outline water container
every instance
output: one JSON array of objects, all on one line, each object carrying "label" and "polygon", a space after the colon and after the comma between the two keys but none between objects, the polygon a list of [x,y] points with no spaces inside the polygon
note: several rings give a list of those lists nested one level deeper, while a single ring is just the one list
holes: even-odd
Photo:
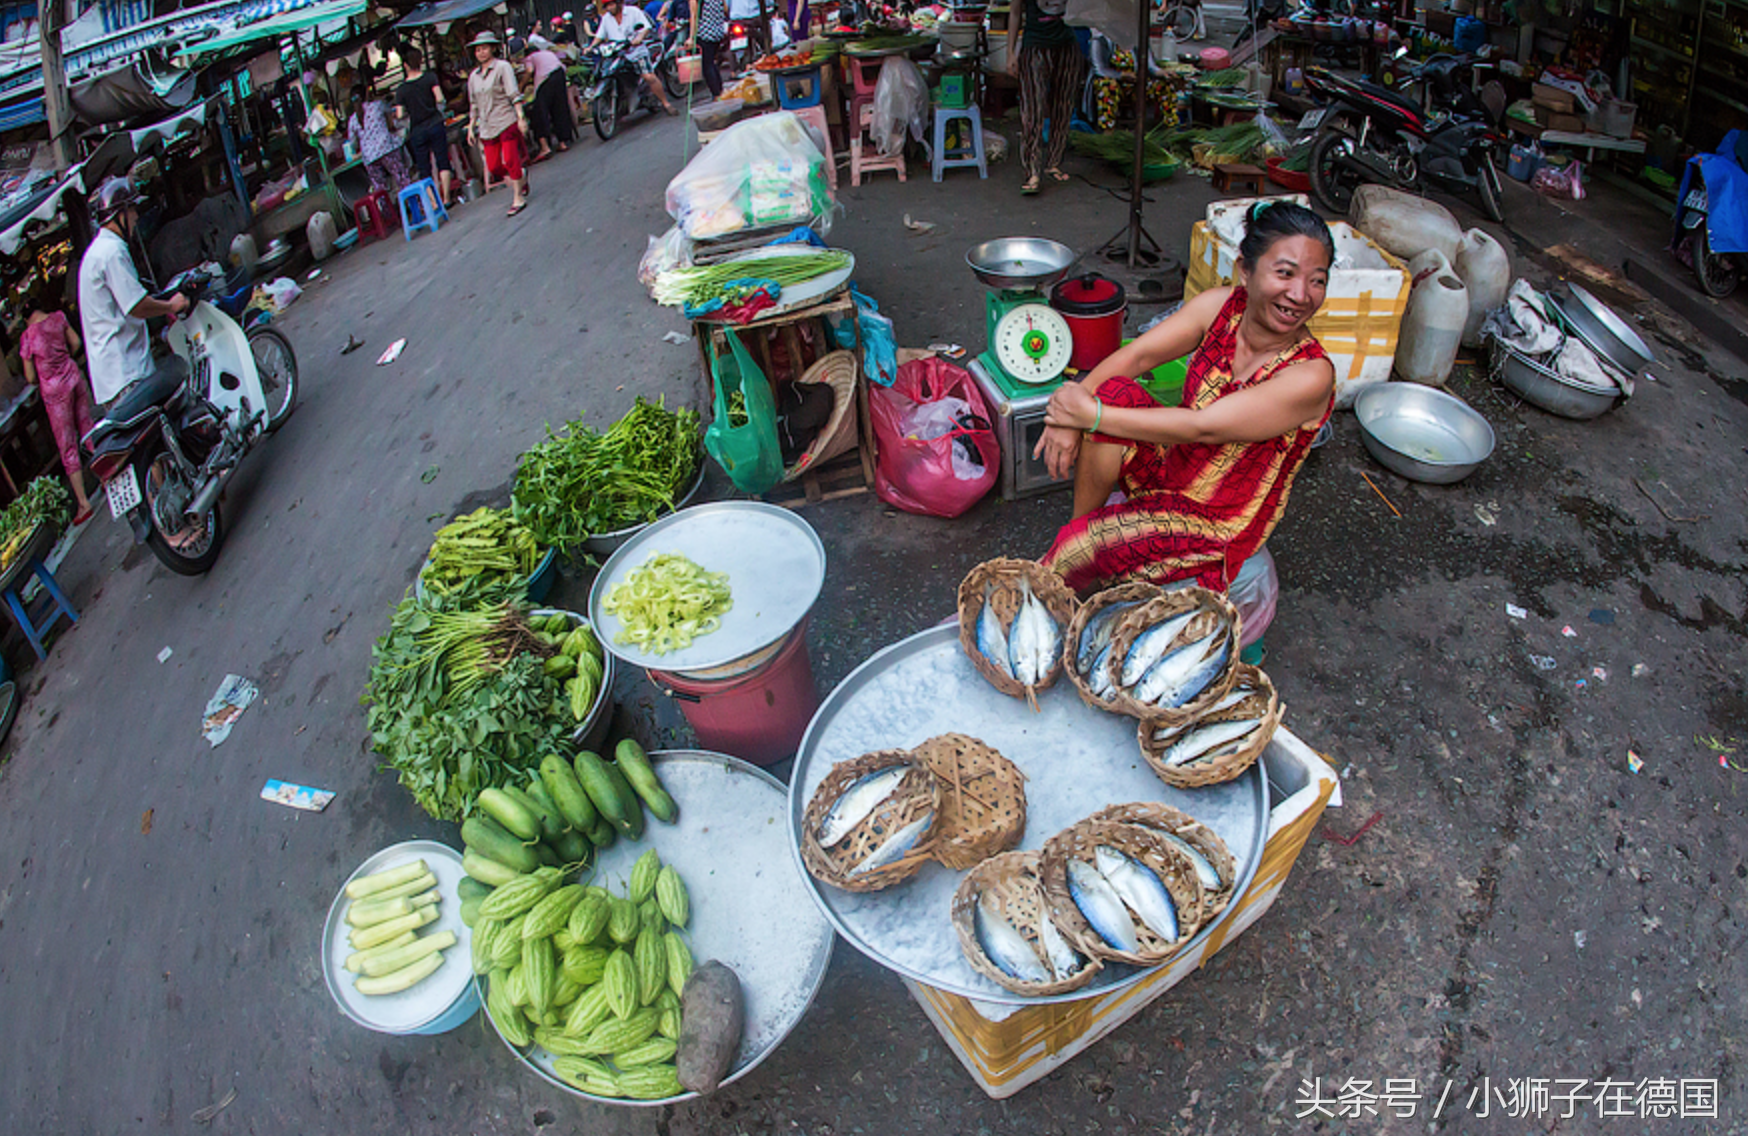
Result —
[{"label": "water container", "polygon": [[1467,290],[1446,256],[1437,249],[1429,249],[1410,260],[1408,267],[1413,282],[1401,325],[1394,363],[1395,374],[1404,379],[1434,386],[1442,386],[1449,374],[1459,347],[1469,309]]},{"label": "water container", "polygon": [[245,232],[234,237],[230,247],[230,257],[232,264],[242,268],[246,274],[252,274],[259,259],[257,245],[252,235]]},{"label": "water container", "polygon": [[1512,146],[1509,152],[1507,167],[1507,175],[1521,182],[1528,182],[1540,166],[1542,155],[1538,148],[1530,144],[1518,144]]},{"label": "water container", "polygon": [[332,214],[326,211],[319,211],[310,218],[306,225],[306,235],[312,255],[316,261],[326,260],[333,252],[338,233]]},{"label": "water container", "polygon": [[1297,67],[1288,67],[1284,73],[1285,88],[1289,94],[1298,95],[1303,93],[1305,89],[1303,73],[1302,69]]},{"label": "water container", "polygon": [[1453,40],[1456,50],[1460,53],[1474,53],[1488,40],[1488,30],[1486,22],[1470,15],[1456,19]]},{"label": "water container", "polygon": [[1355,190],[1349,212],[1354,227],[1394,255],[1409,260],[1429,249],[1438,249],[1447,261],[1454,261],[1462,241],[1462,229],[1448,210],[1428,200],[1384,186],[1366,184]]},{"label": "water container", "polygon": [[1469,308],[1461,341],[1464,346],[1475,347],[1480,345],[1479,329],[1487,313],[1504,303],[1512,275],[1509,254],[1496,240],[1483,230],[1472,228],[1465,233],[1454,268],[1466,287]]},{"label": "water container", "polygon": [[725,678],[703,678],[698,675],[650,670],[646,673],[666,695],[675,699],[703,748],[726,753],[760,765],[771,765],[794,754],[820,702],[807,650],[805,623],[792,632],[775,657],[752,670]]}]

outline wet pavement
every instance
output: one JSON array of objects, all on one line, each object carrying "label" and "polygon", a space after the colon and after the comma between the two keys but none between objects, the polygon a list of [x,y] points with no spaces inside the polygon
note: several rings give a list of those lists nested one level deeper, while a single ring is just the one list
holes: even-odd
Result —
[{"label": "wet pavement", "polygon": [[[1370,461],[1348,414],[1304,469],[1272,548],[1282,580],[1267,662],[1294,730],[1342,773],[1345,806],[1324,816],[1274,908],[1205,967],[1081,1057],[1005,1102],[983,1096],[893,976],[840,943],[820,998],[784,1046],[751,1076],[706,1101],[646,1112],[583,1105],[522,1072],[480,1019],[438,1039],[373,1036],[340,1017],[323,987],[316,946],[334,887],[369,852],[399,839],[456,834],[423,816],[368,754],[358,700],[375,638],[442,518],[507,493],[516,454],[566,417],[609,423],[641,392],[704,405],[695,351],[660,339],[682,321],[648,302],[633,276],[647,234],[662,231],[661,187],[683,159],[678,125],[638,119],[609,147],[593,141],[539,168],[528,213],[507,222],[502,193],[465,207],[442,233],[350,252],[281,321],[303,364],[302,407],[229,490],[230,542],[208,578],[171,577],[106,519],[85,534],[61,574],[85,617],[34,671],[0,782],[0,1128],[7,1132],[472,1133],[1039,1133],[1734,1132],[1745,1126],[1733,1041],[1748,1025],[1741,997],[1748,757],[1743,368],[1621,280],[1611,294],[1664,355],[1630,403],[1594,423],[1567,422],[1518,404],[1469,366],[1451,382],[1495,427],[1497,452],[1470,480],[1448,488],[1407,483]],[[1082,180],[1022,199],[1011,160],[982,183],[963,173],[845,187],[833,241],[857,253],[859,283],[896,322],[901,344],[982,341],[982,293],[961,259],[987,237],[1033,232],[1092,249],[1125,223],[1116,174],[1076,162]],[[822,691],[876,650],[943,619],[962,573],[989,556],[1040,554],[1066,516],[1066,494],[982,504],[954,522],[900,514],[868,494],[805,509],[830,558],[809,641]],[[1538,200],[1509,185],[1516,268],[1541,283],[1574,264]],[[1717,1119],[1601,1116],[1625,1082],[1658,1098],[1662,1078],[1717,1084]],[[1148,229],[1180,259],[1210,192],[1191,178],[1150,189]],[[201,706],[228,671],[253,677],[264,693],[218,750],[199,739]],[[621,674],[619,726],[654,742],[687,740],[678,718],[639,675]],[[1298,1117],[1309,1081],[1327,1095],[1389,1080],[1398,1098],[1354,1117]],[[267,776],[338,791],[325,814],[298,814],[256,799]],[[1506,1116],[1529,1078],[1585,1080],[1585,1102]],[[553,599],[582,607],[587,580],[571,575]],[[401,335],[408,350],[391,368],[371,362]],[[236,1093],[209,1123],[190,1118]],[[1131,327],[1163,309],[1134,305]],[[706,496],[730,495],[714,470]]]}]

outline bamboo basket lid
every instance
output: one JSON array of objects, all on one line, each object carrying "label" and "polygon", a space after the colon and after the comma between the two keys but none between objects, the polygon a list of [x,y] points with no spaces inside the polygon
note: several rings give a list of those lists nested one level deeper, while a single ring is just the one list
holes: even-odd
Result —
[{"label": "bamboo basket lid", "polygon": [[965,870],[1017,845],[1023,836],[1026,822],[1025,775],[1017,766],[980,740],[962,734],[950,733],[929,739],[911,751],[916,760],[934,774],[939,786],[942,812],[937,826],[933,857],[952,870]]}]

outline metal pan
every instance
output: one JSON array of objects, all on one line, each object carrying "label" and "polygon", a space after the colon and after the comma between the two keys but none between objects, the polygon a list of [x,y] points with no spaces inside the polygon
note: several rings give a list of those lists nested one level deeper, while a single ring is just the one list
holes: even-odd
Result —
[{"label": "metal pan", "polygon": [[1038,997],[1008,991],[969,967],[950,921],[951,900],[963,874],[932,863],[912,880],[876,893],[848,893],[818,882],[801,866],[799,833],[808,802],[833,765],[876,749],[909,748],[937,734],[960,731],[991,745],[1026,773],[1027,827],[1019,847],[1033,851],[1060,830],[1111,804],[1151,800],[1174,806],[1214,829],[1230,848],[1238,867],[1235,894],[1222,916],[1202,928],[1185,949],[1193,949],[1236,910],[1260,860],[1268,827],[1268,790],[1260,763],[1232,782],[1187,791],[1166,786],[1151,771],[1138,751],[1135,720],[1090,709],[1063,680],[1038,696],[1039,712],[997,691],[975,671],[959,646],[956,624],[923,631],[876,654],[846,678],[821,705],[801,743],[790,784],[789,837],[793,858],[819,908],[850,943],[876,962],[920,983],[984,1002],[1023,1005],[1090,998],[1135,984],[1149,969],[1110,963],[1090,985],[1067,994]]},{"label": "metal pan", "polygon": [[1063,277],[1076,259],[1072,250],[1059,242],[1033,237],[1011,237],[988,241],[975,246],[966,253],[966,262],[981,283],[999,288],[1041,288],[1055,283]]},{"label": "metal pan", "polygon": [[1568,282],[1569,297],[1563,298],[1550,295],[1550,301],[1563,323],[1600,357],[1631,376],[1657,361],[1655,354],[1642,338],[1607,305],[1579,285]]}]

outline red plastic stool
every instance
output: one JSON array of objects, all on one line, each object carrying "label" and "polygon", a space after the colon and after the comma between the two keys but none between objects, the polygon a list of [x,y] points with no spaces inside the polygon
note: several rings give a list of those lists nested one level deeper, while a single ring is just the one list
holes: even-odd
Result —
[{"label": "red plastic stool", "polygon": [[846,133],[853,137],[856,132],[862,106],[873,106],[877,83],[883,59],[863,59],[848,55],[841,55],[850,81],[848,115],[846,119]]},{"label": "red plastic stool", "polygon": [[377,191],[355,201],[353,208],[356,223],[362,237],[373,239],[386,239],[398,221],[389,195],[384,191]]}]

